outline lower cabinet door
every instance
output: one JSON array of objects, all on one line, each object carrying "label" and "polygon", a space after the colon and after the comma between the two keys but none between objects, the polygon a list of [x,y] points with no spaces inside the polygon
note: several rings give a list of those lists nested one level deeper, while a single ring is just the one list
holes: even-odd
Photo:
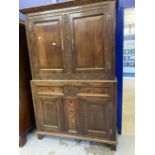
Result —
[{"label": "lower cabinet door", "polygon": [[105,102],[105,100],[99,97],[82,97],[84,98],[79,98],[80,107],[81,111],[81,124],[83,124],[83,129],[84,135],[86,135],[92,137],[96,137],[103,138],[101,137],[107,138],[105,137],[109,138],[110,131],[111,127],[110,128],[111,120],[111,104],[107,102]]},{"label": "lower cabinet door", "polygon": [[38,96],[40,97],[37,97],[37,114],[37,118],[39,129],[40,130],[46,131],[50,131],[59,132],[63,130],[63,119],[62,121],[63,115],[63,98],[61,97],[56,97],[50,96],[49,98],[45,97],[44,97]]}]

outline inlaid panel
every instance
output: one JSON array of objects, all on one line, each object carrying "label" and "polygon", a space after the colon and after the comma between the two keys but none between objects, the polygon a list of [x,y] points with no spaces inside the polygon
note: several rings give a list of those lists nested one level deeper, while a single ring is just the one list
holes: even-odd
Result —
[{"label": "inlaid panel", "polygon": [[65,110],[66,116],[65,114],[66,118],[66,127],[68,132],[71,133],[77,133],[78,129],[77,122],[78,124],[78,117],[77,119],[78,115],[77,116],[78,109],[77,102],[75,98],[66,98],[65,101]]},{"label": "inlaid panel", "polygon": [[75,107],[76,109],[75,100],[71,99],[67,99],[66,103],[67,105],[67,111],[68,119],[69,129],[72,130],[76,130],[76,111]]}]

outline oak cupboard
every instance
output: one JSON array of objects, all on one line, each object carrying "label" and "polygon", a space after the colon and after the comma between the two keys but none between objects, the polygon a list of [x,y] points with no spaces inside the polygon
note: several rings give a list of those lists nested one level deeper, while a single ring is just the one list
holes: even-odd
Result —
[{"label": "oak cupboard", "polygon": [[80,0],[76,1],[70,1],[32,8],[28,8],[20,11],[26,15],[26,22],[27,37],[29,48],[29,53],[32,75],[31,85],[33,97],[33,102],[37,127],[37,132],[39,139],[44,135],[60,136],[82,140],[86,140],[104,143],[110,145],[112,149],[116,149],[116,88],[117,82],[115,79],[115,64],[114,60],[115,36],[115,1],[111,0]]}]

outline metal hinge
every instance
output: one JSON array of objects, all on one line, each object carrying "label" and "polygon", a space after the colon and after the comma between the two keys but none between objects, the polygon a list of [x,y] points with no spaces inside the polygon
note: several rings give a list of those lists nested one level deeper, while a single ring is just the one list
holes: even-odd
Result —
[{"label": "metal hinge", "polygon": [[30,23],[28,26],[28,30],[31,30],[32,29],[32,25]]},{"label": "metal hinge", "polygon": [[107,61],[107,69],[110,70],[111,68],[111,62],[109,61]]},{"label": "metal hinge", "polygon": [[112,136],[113,134],[113,130],[111,129],[109,129],[109,136]]},{"label": "metal hinge", "polygon": [[107,14],[107,21],[110,21],[111,19],[111,14]]}]

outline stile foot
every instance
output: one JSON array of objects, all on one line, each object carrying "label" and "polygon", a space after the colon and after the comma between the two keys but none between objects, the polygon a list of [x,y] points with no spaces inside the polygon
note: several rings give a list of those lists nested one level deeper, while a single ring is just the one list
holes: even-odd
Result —
[{"label": "stile foot", "polygon": [[25,145],[26,141],[26,136],[20,136],[19,139],[19,146],[21,147]]},{"label": "stile foot", "polygon": [[37,135],[38,139],[42,139],[43,137],[44,136],[39,134]]},{"label": "stile foot", "polygon": [[116,151],[117,147],[116,149],[116,145],[111,145],[111,149],[112,151]]}]

